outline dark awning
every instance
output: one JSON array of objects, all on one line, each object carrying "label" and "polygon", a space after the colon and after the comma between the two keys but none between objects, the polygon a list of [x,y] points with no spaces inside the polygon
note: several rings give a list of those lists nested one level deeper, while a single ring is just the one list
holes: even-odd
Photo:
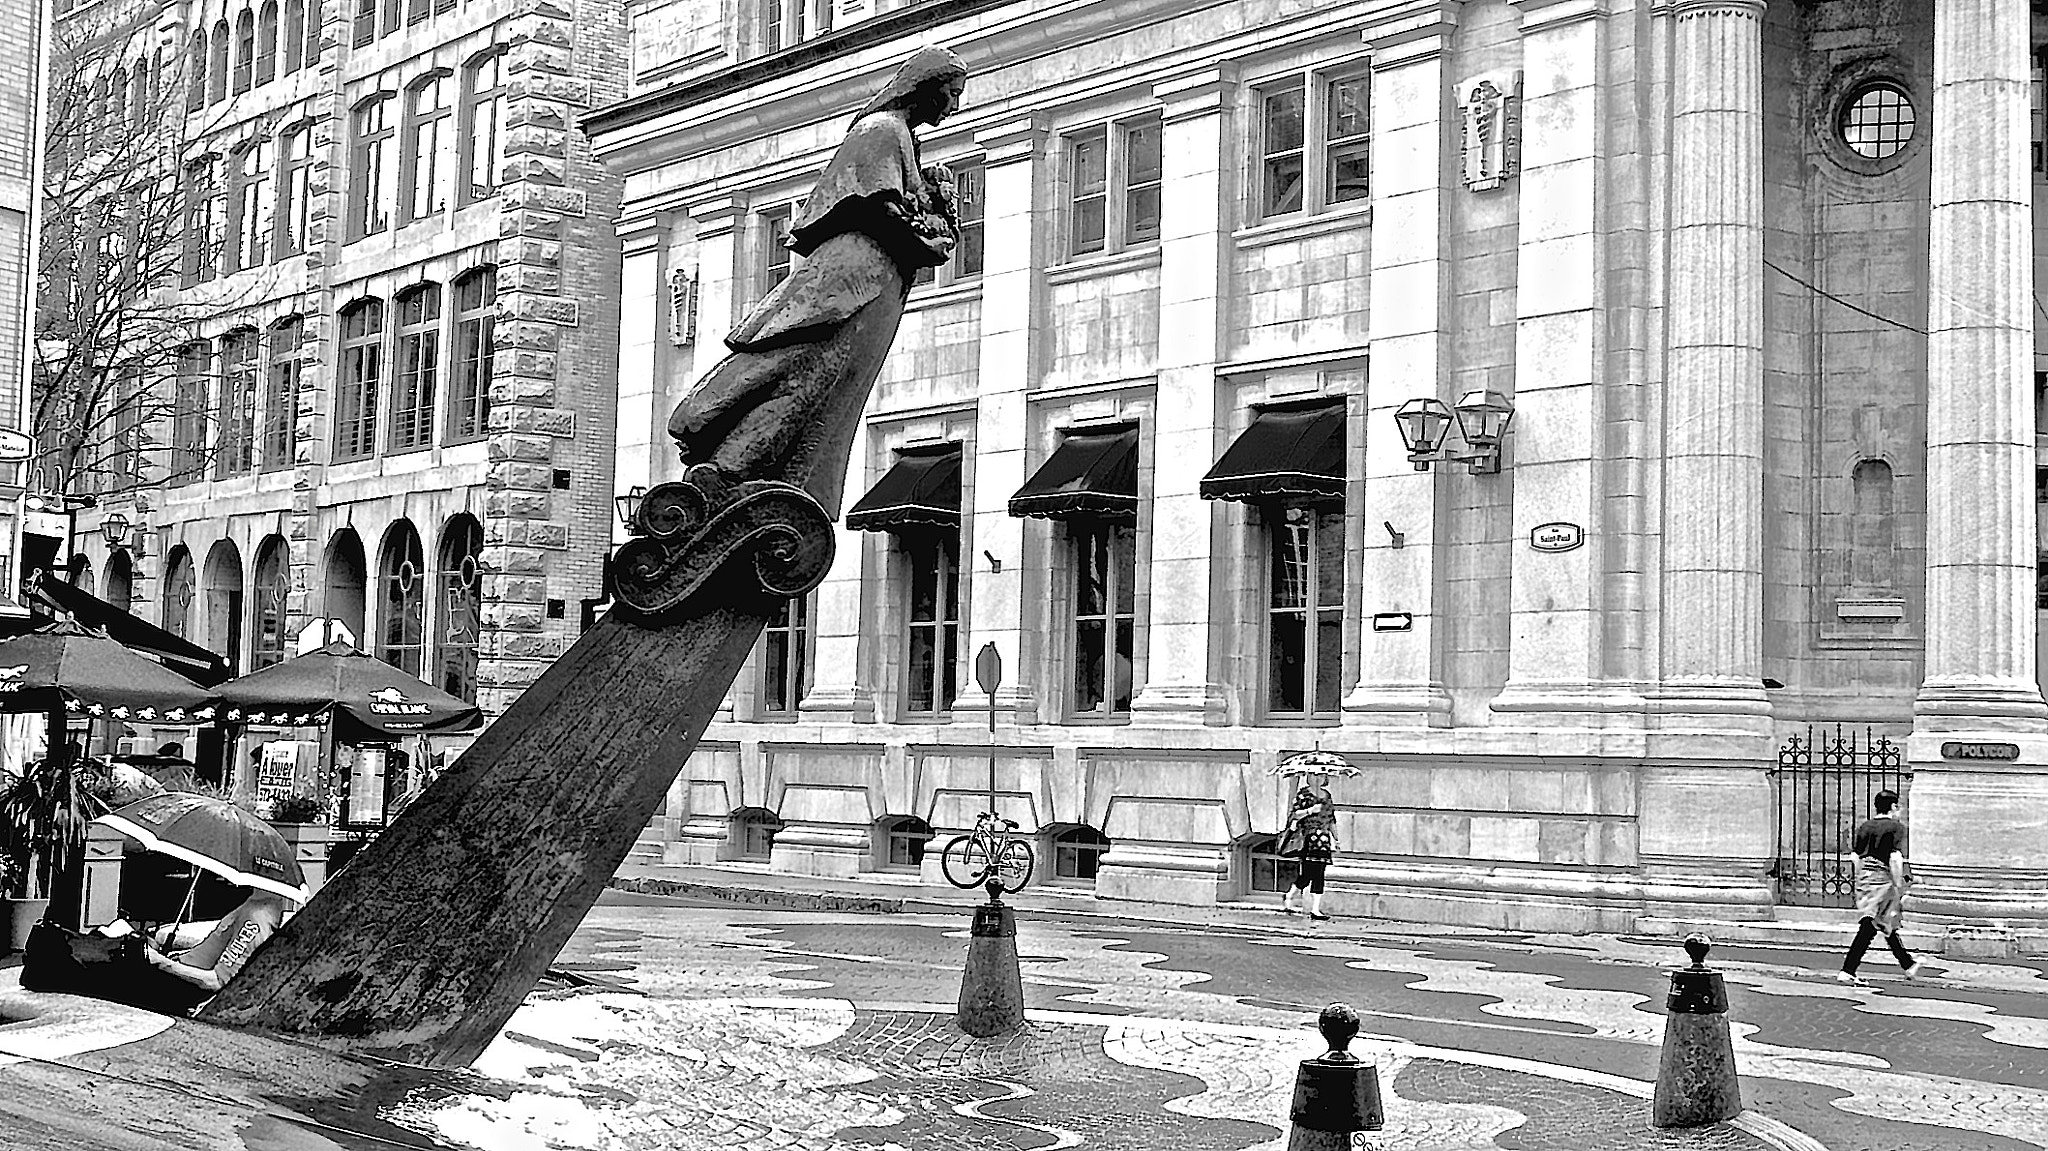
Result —
[{"label": "dark awning", "polygon": [[962,447],[956,443],[904,449],[884,476],[846,513],[845,524],[849,529],[893,531],[918,527],[957,527],[960,521]]},{"label": "dark awning", "polygon": [[1045,462],[1008,501],[1011,516],[1052,518],[1087,517],[1124,521],[1136,519],[1137,430],[1133,425],[1106,430],[1068,433]]},{"label": "dark awning", "polygon": [[212,686],[228,679],[228,663],[222,656],[167,631],[46,571],[38,589],[44,598],[83,625],[105,632],[110,638],[139,653],[151,657],[201,685]]},{"label": "dark awning", "polygon": [[1293,500],[1309,502],[1342,502],[1345,482],[1345,410],[1342,403],[1258,411],[1251,426],[1239,435],[1199,484],[1203,498],[1246,501]]}]

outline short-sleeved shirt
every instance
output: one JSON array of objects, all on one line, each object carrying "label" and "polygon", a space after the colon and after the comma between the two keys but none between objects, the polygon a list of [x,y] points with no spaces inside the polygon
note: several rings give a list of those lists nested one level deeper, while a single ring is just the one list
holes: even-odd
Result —
[{"label": "short-sleeved shirt", "polygon": [[1859,824],[1854,833],[1853,845],[1856,856],[1887,862],[1895,852],[1904,852],[1906,840],[1906,829],[1898,819],[1887,815],[1873,817]]}]

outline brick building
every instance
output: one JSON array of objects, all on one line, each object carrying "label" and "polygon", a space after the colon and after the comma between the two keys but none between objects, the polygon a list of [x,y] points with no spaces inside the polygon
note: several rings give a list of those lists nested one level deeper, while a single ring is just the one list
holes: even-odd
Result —
[{"label": "brick building", "polygon": [[[203,0],[144,2],[117,14],[127,30],[67,65],[108,86],[114,115],[143,119],[163,168],[149,177],[176,202],[172,282],[143,284],[150,307],[177,310],[176,343],[160,369],[136,374],[163,402],[110,440],[94,476],[101,506],[78,519],[82,584],[249,670],[281,659],[309,622],[337,619],[364,649],[498,712],[577,636],[602,592],[618,330],[607,301],[616,289],[618,181],[593,162],[573,118],[622,95],[623,9],[611,0]],[[111,0],[73,7],[63,21],[111,20]],[[113,547],[99,527],[116,516],[130,527]]]},{"label": "brick building", "polygon": [[[10,35],[0,45],[0,428],[24,430],[29,371],[36,229],[33,193],[40,165],[39,129],[42,119],[39,97],[47,64],[47,5],[40,0],[9,0],[0,7],[0,23],[26,34]],[[18,462],[0,462],[0,549],[0,587],[13,588],[21,514]]]},{"label": "brick building", "polygon": [[[788,267],[776,237],[861,101],[916,44],[953,47],[973,68],[963,111],[924,138],[924,161],[953,166],[969,231],[953,264],[916,289],[852,462],[838,567],[769,634],[649,834],[672,861],[757,858],[778,871],[936,871],[925,846],[973,823],[993,756],[1001,807],[1037,839],[1043,881],[1091,884],[1099,896],[1206,902],[1270,892],[1288,865],[1274,853],[1288,786],[1266,773],[1284,754],[1321,746],[1364,769],[1336,786],[1342,844],[1331,905],[1355,912],[1530,928],[1619,928],[1840,914],[1798,906],[1840,904],[1841,834],[1877,786],[1909,786],[1921,910],[2007,946],[2048,942],[2048,715],[2037,684],[2033,505],[2036,207],[2042,180],[2041,17],[2022,1],[1456,0],[806,3],[687,0],[632,8],[632,97],[585,120],[599,156],[625,179],[619,486],[677,475],[662,429],[679,389],[721,355],[720,336]],[[992,744],[970,668],[990,642],[1006,663]],[[1832,783],[1849,803],[1816,807],[1800,786]],[[1403,442],[1415,431],[1446,444],[1433,462]]]}]

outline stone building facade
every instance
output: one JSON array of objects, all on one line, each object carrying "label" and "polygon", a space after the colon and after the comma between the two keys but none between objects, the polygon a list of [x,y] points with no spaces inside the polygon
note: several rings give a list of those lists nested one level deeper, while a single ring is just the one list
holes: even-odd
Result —
[{"label": "stone building facade", "polygon": [[[337,620],[362,648],[498,712],[572,641],[602,598],[618,327],[608,303],[616,286],[618,181],[593,161],[573,119],[623,95],[624,10],[609,0],[183,0],[138,8],[132,33],[72,66],[105,72],[131,116],[149,111],[179,199],[178,276],[148,302],[184,310],[175,359],[140,386],[164,390],[146,425],[117,436],[100,507],[79,517],[81,581],[107,599],[252,669],[282,659],[311,622]],[[111,546],[99,525],[117,515],[131,527]],[[87,20],[113,0],[67,14]]]},{"label": "stone building facade", "polygon": [[[953,264],[916,289],[847,476],[849,514],[833,576],[768,635],[648,835],[671,861],[758,858],[777,871],[937,873],[935,849],[995,800],[1037,842],[1042,881],[1091,883],[1097,896],[1205,903],[1271,891],[1288,864],[1273,853],[1290,785],[1268,772],[1286,754],[1320,746],[1363,769],[1335,786],[1342,844],[1330,906],[1348,912],[1516,927],[1614,930],[1834,914],[1785,905],[1799,865],[1789,840],[1838,840],[1878,776],[1856,775],[1855,805],[1816,812],[1787,786],[1804,746],[1851,731],[1910,795],[1920,911],[2011,947],[2048,941],[2048,715],[2037,683],[2033,467],[2043,27],[2023,0],[1363,0],[1326,4],[933,0],[823,24],[800,4],[690,1],[633,7],[633,96],[586,120],[599,156],[625,179],[619,489],[679,474],[661,429],[680,389],[721,355],[720,337],[788,266],[775,238],[862,99],[914,45],[945,44],[973,68],[963,111],[924,139],[924,161],[953,166],[971,232]],[[1413,457],[1397,413],[1451,423],[1435,462]],[[1007,673],[992,702],[972,687],[975,653],[993,643]],[[1494,469],[1483,447],[1502,409],[1513,410]]]},{"label": "stone building facade", "polygon": [[[40,166],[38,125],[43,121],[38,99],[47,65],[47,5],[41,0],[10,0],[0,11],[0,21],[19,32],[0,43],[0,427],[24,432],[35,275],[35,218],[33,194]],[[0,549],[0,587],[14,588],[23,495],[19,462],[0,462]]]}]

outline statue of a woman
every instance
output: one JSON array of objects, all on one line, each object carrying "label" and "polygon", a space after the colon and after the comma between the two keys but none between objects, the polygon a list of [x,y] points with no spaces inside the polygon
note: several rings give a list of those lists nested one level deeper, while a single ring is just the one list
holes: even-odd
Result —
[{"label": "statue of a woman", "polygon": [[893,341],[915,272],[948,261],[959,232],[949,172],[921,166],[914,128],[937,124],[957,109],[967,73],[960,58],[945,49],[925,48],[913,55],[857,117],[791,228],[788,245],[802,260],[726,338],[731,353],[683,395],[668,425],[689,469],[685,477],[717,503],[731,484],[754,479],[780,480],[803,488],[836,517],[850,448],[869,390]]}]

